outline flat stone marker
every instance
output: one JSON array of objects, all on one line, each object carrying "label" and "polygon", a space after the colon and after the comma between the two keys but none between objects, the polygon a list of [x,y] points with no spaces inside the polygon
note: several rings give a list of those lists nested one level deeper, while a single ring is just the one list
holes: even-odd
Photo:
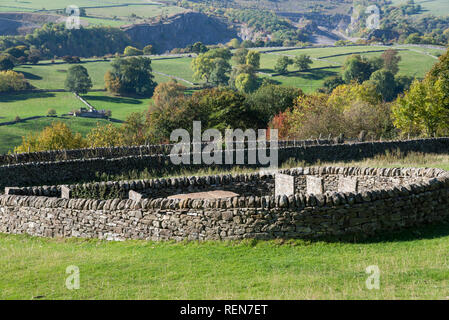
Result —
[{"label": "flat stone marker", "polygon": [[295,191],[295,185],[294,176],[287,175],[278,173],[276,173],[275,176],[275,196],[283,196],[283,195],[287,196],[294,195]]},{"label": "flat stone marker", "polygon": [[66,186],[61,186],[61,198],[66,199],[70,199],[71,197],[71,192],[70,188],[69,188]]},{"label": "flat stone marker", "polygon": [[230,198],[239,196],[240,195],[233,192],[220,190],[216,190],[214,191],[205,192],[201,192],[186,194],[181,194],[170,196],[169,195],[168,199],[178,199],[182,200],[187,199],[217,199]]},{"label": "flat stone marker", "polygon": [[339,177],[338,186],[338,192],[358,192],[358,181],[357,177]]},{"label": "flat stone marker", "polygon": [[130,190],[129,193],[129,199],[133,200],[134,201],[140,201],[142,198],[142,194],[139,193],[132,190]]},{"label": "flat stone marker", "polygon": [[312,194],[316,195],[323,194],[324,192],[324,183],[322,178],[320,178],[312,176],[306,176],[306,188],[307,194]]}]

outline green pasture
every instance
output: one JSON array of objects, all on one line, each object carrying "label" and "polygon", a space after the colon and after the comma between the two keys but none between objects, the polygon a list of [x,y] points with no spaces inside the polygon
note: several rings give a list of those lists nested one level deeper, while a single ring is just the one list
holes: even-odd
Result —
[{"label": "green pasture", "polygon": [[[445,16],[449,15],[449,2],[446,0],[415,0],[415,4],[419,4],[422,6],[423,10],[421,14],[430,14],[438,16]],[[393,0],[393,4],[397,5],[400,4],[404,4],[408,1],[406,0]]]},{"label": "green pasture", "polygon": [[112,122],[102,119],[95,119],[71,117],[66,116],[61,118],[60,116],[56,118],[51,118],[47,117],[34,120],[29,120],[6,126],[0,126],[0,154],[7,153],[22,143],[22,137],[26,136],[30,134],[36,135],[40,133],[45,127],[49,126],[54,122],[64,122],[71,128],[73,132],[81,133],[84,136],[98,123],[105,125]]}]

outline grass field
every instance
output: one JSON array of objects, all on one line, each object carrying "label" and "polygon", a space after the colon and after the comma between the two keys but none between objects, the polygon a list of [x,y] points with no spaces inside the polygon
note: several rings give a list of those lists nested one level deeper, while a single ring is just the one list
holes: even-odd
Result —
[{"label": "grass field", "polygon": [[[449,2],[446,0],[415,0],[415,4],[419,4],[421,5],[423,9],[422,14],[432,14],[438,16],[445,16],[449,15]],[[404,4],[408,1],[404,0],[393,0],[393,4]]]},{"label": "grass field", "polygon": [[[0,299],[32,299],[38,297],[45,299],[431,299],[448,300],[449,296],[447,289],[449,285],[449,229],[447,224],[440,224],[377,237],[360,243],[335,242],[273,241],[213,242],[162,242],[158,243],[141,241],[107,242],[96,240],[68,239],[46,239],[15,235],[0,235]],[[357,163],[361,165],[380,165],[417,166],[433,164],[449,170],[449,155],[424,155],[416,154],[403,158],[393,154]],[[66,270],[70,266],[77,266],[80,271],[80,289],[71,291],[65,288]],[[365,284],[369,275],[364,271],[372,264],[380,268],[380,290],[368,290]]]},{"label": "grass field", "polygon": [[[58,93],[32,93],[4,96],[0,97],[0,122],[13,121],[17,115],[23,119],[28,117],[39,116],[46,116],[48,109],[55,109],[59,116],[85,106],[71,93]],[[45,118],[30,120],[6,126],[0,126],[0,153],[6,153],[22,142],[22,136],[32,133],[38,134],[46,126],[50,125],[54,121],[58,121],[66,123],[74,132],[79,132],[84,135],[99,122],[103,124],[109,123],[108,121],[95,119],[67,117]],[[91,92],[83,97],[99,110],[103,109],[112,111],[112,118],[124,121],[131,112],[140,112],[148,109],[151,99],[143,99],[119,97],[112,96],[104,92]]]},{"label": "grass field", "polygon": [[44,12],[54,13],[58,10],[62,10],[71,5],[75,5],[81,8],[86,8],[86,17],[80,18],[92,25],[105,25],[115,27],[119,27],[126,24],[138,23],[142,22],[146,19],[162,15],[167,15],[179,13],[185,11],[183,8],[164,3],[141,0],[126,0],[122,1],[118,0],[107,1],[95,0],[80,0],[75,3],[71,0],[60,0],[56,1],[40,0],[21,1],[11,0],[3,0],[0,4],[0,12]]},{"label": "grass field", "polygon": [[22,137],[31,134],[37,135],[39,133],[46,127],[51,125],[53,121],[63,122],[69,126],[74,132],[78,132],[85,135],[98,123],[105,125],[111,122],[101,119],[94,119],[70,117],[65,117],[49,118],[45,117],[39,119],[26,121],[6,126],[0,126],[0,153],[6,153],[22,143]]}]

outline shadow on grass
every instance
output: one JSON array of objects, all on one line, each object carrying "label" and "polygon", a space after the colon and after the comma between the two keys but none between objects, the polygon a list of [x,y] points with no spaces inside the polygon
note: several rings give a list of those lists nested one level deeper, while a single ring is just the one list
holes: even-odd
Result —
[{"label": "shadow on grass", "polygon": [[86,95],[81,96],[88,101],[95,101],[111,103],[115,103],[120,104],[118,103],[135,104],[140,104],[144,103],[142,101],[137,99],[138,98],[119,97],[111,96],[102,96]]},{"label": "shadow on grass", "polygon": [[436,222],[421,226],[412,227],[400,230],[390,231],[383,231],[379,232],[374,235],[365,237],[350,235],[339,237],[332,237],[314,240],[310,242],[315,242],[322,241],[332,243],[350,243],[367,244],[384,243],[403,242],[428,239],[427,240],[440,238],[449,236],[449,221],[443,221],[441,222]]},{"label": "shadow on grass", "polygon": [[55,97],[55,94],[46,92],[31,92],[29,93],[12,93],[3,95],[0,95],[0,102],[8,102],[21,101],[31,99],[36,99],[51,98]]},{"label": "shadow on grass", "polygon": [[36,75],[35,74],[23,71],[20,71],[20,73],[22,73],[26,79],[31,80],[41,80],[44,79],[40,76]]}]

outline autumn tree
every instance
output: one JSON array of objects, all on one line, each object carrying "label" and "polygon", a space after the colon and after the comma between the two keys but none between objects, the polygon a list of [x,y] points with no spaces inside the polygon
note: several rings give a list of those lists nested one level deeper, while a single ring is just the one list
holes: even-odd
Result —
[{"label": "autumn tree", "polygon": [[71,129],[64,123],[60,122],[55,122],[50,126],[46,127],[39,135],[30,134],[22,138],[22,144],[14,149],[14,152],[18,153],[33,152],[51,150],[78,149],[87,147],[87,143],[86,142],[79,133],[73,133]]},{"label": "autumn tree", "polygon": [[124,55],[127,56],[139,56],[144,54],[145,53],[141,50],[132,46],[127,46],[124,51]]},{"label": "autumn tree", "polygon": [[382,53],[381,57],[383,60],[383,68],[389,71],[393,74],[395,75],[398,73],[399,69],[399,62],[401,61],[401,57],[398,54],[400,53],[396,50],[392,49],[388,49]]},{"label": "autumn tree", "polygon": [[112,147],[125,145],[125,138],[123,132],[120,127],[118,127],[112,124],[104,125],[97,123],[96,127],[92,128],[90,132],[88,133],[86,138],[88,146],[92,148],[103,147]]},{"label": "autumn tree", "polygon": [[172,100],[179,97],[183,96],[186,89],[186,87],[174,80],[168,82],[162,83],[157,85],[154,92],[153,97],[154,104],[158,106],[164,106]]},{"label": "autumn tree", "polygon": [[6,71],[0,71],[0,92],[10,92],[26,90],[32,88],[32,87],[26,79],[22,73],[18,73],[14,71],[10,70]]}]

